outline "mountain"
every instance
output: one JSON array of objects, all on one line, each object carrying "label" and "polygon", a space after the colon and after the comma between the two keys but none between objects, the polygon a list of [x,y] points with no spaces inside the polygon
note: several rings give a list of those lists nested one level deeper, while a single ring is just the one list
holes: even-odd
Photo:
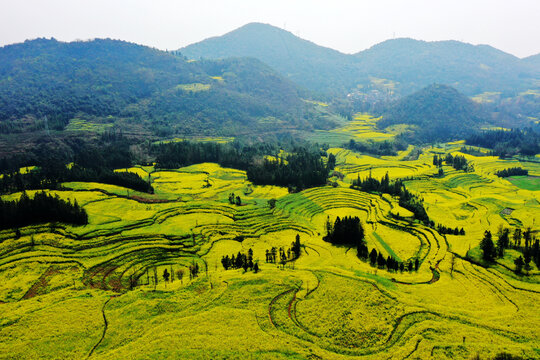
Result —
[{"label": "mountain", "polygon": [[385,41],[355,55],[362,74],[366,77],[370,76],[391,80],[400,84],[401,91],[407,94],[431,83],[440,83],[449,85],[468,95],[478,94],[487,91],[507,91],[518,88],[522,88],[531,76],[518,58],[487,45],[473,45],[456,41],[443,41],[429,42],[403,38]]},{"label": "mountain", "polygon": [[385,127],[398,124],[409,124],[414,134],[414,139],[423,142],[444,141],[464,138],[472,130],[487,122],[487,117],[483,112],[481,107],[453,88],[445,85],[433,84],[399,100],[383,112],[383,119],[377,124],[381,127]]},{"label": "mountain", "polygon": [[539,74],[540,74],[540,54],[536,54],[522,59],[522,62],[528,66]]},{"label": "mountain", "polygon": [[106,39],[66,43],[50,39],[39,39],[0,48],[0,133],[16,133],[43,130],[63,131],[74,120],[83,120],[102,126],[119,125],[145,133],[162,135],[193,134],[234,135],[247,132],[277,131],[281,128],[309,128],[310,104],[302,100],[297,86],[260,61],[250,58],[233,58],[221,60],[189,61],[183,57],[132,43]]},{"label": "mountain", "polygon": [[178,50],[184,55],[192,59],[208,58],[212,59],[234,57],[251,57],[256,58],[269,65],[296,83],[311,90],[319,92],[343,92],[354,85],[350,78],[350,73],[355,71],[354,58],[335,50],[323,47],[302,39],[285,30],[270,25],[258,23],[250,23],[222,36],[210,38]]},{"label": "mountain", "polygon": [[270,25],[252,23],[219,37],[214,37],[180,49],[183,54],[190,58],[224,58],[234,56],[254,57],[269,65],[293,81],[311,90],[329,94],[342,94],[346,92],[358,92],[365,93],[375,90],[387,90],[402,95],[406,95],[434,83],[441,83],[451,85],[468,96],[490,91],[513,92],[526,90],[534,86],[536,79],[540,79],[530,67],[518,58],[486,45],[473,45],[455,41],[445,41],[429,42],[410,39],[399,39],[389,40],[353,55],[346,55],[299,38],[291,33]]}]

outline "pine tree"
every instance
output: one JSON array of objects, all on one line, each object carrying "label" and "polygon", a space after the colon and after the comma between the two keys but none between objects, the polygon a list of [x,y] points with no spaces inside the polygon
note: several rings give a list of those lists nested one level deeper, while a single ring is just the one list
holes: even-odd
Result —
[{"label": "pine tree", "polygon": [[519,256],[518,258],[514,260],[514,264],[516,265],[515,272],[517,274],[521,274],[522,272],[523,267],[525,263],[522,256]]},{"label": "pine tree", "polygon": [[495,247],[492,240],[492,235],[490,231],[486,230],[484,234],[484,238],[482,240],[480,244],[480,247],[483,252],[483,259],[487,261],[491,261],[494,259],[495,253]]}]

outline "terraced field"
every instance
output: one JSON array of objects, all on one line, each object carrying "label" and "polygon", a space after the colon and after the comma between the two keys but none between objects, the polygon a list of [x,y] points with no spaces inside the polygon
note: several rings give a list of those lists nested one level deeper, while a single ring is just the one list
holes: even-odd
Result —
[{"label": "terraced field", "polygon": [[[529,358],[540,358],[540,273],[534,265],[528,277],[519,277],[510,270],[518,253],[513,250],[489,268],[478,265],[478,244],[486,228],[495,233],[499,226],[531,228],[537,232],[540,219],[540,191],[518,186],[493,174],[499,169],[521,165],[536,175],[540,168],[535,162],[466,156],[476,171],[467,173],[444,166],[444,177],[435,176],[437,169],[432,163],[433,154],[458,153],[461,143],[425,148],[417,160],[403,160],[406,152],[394,157],[375,158],[339,148],[329,149],[337,158],[336,170],[344,175],[337,187],[326,186],[289,194],[285,188],[251,185],[242,171],[223,168],[215,164],[199,164],[179,169],[157,170],[150,166],[117,170],[134,172],[151,181],[156,193],[151,195],[115,186],[95,183],[64,183],[64,190],[54,192],[64,199],[75,199],[89,212],[89,225],[80,227],[52,224],[22,228],[19,240],[13,231],[0,231],[0,358],[125,359],[167,358],[346,359],[468,359],[478,354],[484,358],[503,351]],[[357,258],[355,248],[333,246],[322,240],[327,219],[353,215],[361,218],[369,248],[405,262],[419,258],[419,271],[391,272],[375,268]],[[369,176],[382,177],[387,171],[391,179],[407,178],[407,188],[422,196],[429,215],[437,223],[466,229],[466,236],[441,235],[434,230],[407,218],[408,214],[392,196],[365,193],[348,188],[353,178]],[[282,266],[265,262],[265,252],[272,247],[288,248],[299,233],[302,245],[301,257]],[[221,257],[251,250],[262,271],[223,270]],[[230,192],[241,197],[242,205],[231,205],[228,200]],[[188,269],[197,263],[200,275],[192,279]],[[166,283],[162,276],[165,268],[175,279]],[[12,194],[4,198],[13,200],[21,194]],[[276,199],[275,206],[270,206],[269,199]]]}]

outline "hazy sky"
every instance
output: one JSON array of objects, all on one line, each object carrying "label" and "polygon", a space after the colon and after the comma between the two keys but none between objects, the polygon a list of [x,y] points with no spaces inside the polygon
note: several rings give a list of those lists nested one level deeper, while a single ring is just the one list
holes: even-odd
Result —
[{"label": "hazy sky", "polygon": [[393,37],[409,37],[428,41],[453,39],[476,44],[488,44],[517,56],[522,57],[540,53],[540,0],[315,0],[196,0],[190,1],[152,0],[0,0],[0,46],[38,37],[54,37],[63,41],[106,37],[130,41],[163,49],[176,49],[211,36],[221,35],[249,22],[264,22],[283,28],[301,37],[346,53],[352,53],[368,48],[377,43]]}]

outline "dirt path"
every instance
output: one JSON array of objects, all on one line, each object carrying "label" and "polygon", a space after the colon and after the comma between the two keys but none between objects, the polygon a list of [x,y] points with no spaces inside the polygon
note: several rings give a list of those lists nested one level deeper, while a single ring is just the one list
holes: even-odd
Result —
[{"label": "dirt path", "polygon": [[86,359],[90,358],[98,346],[100,345],[104,338],[106,334],[108,327],[108,322],[105,313],[105,308],[108,303],[115,297],[118,295],[113,295],[104,303],[101,310],[104,322],[104,326],[102,334],[99,340],[92,348],[89,353]]}]

